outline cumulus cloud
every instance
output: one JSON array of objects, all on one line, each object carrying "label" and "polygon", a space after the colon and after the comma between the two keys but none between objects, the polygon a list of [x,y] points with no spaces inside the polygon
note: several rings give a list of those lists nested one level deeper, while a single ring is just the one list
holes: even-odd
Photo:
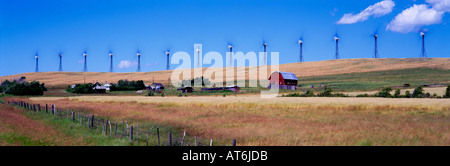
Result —
[{"label": "cumulus cloud", "polygon": [[391,13],[395,5],[395,3],[391,0],[384,0],[382,1],[377,3],[371,6],[370,6],[361,12],[357,14],[347,13],[349,14],[344,14],[344,16],[336,23],[339,24],[351,24],[364,21],[368,19],[370,16],[379,17]]},{"label": "cumulus cloud", "polygon": [[439,11],[450,12],[450,0],[426,0],[426,2],[430,4],[433,8],[434,9]]},{"label": "cumulus cloud", "polygon": [[133,62],[128,60],[124,60],[120,62],[118,66],[119,69],[125,69],[136,66],[139,64],[137,62]]},{"label": "cumulus cloud", "polygon": [[[425,4],[420,4],[422,5],[413,5],[413,6],[409,8],[404,10],[398,15],[389,23],[386,29],[389,30],[396,32],[406,33],[410,32],[419,31],[424,26],[428,25],[437,24],[441,22],[443,15],[446,12],[439,10],[435,9],[435,8]],[[430,1],[438,1],[436,0],[427,0]]]}]

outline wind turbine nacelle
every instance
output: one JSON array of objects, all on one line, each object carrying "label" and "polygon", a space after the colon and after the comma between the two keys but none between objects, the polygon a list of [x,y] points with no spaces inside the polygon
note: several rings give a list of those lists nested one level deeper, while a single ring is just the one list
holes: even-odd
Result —
[{"label": "wind turbine nacelle", "polygon": [[197,51],[199,54],[200,50],[201,49],[196,49],[196,53]]},{"label": "wind turbine nacelle", "polygon": [[233,47],[231,45],[227,45],[229,46],[227,47],[231,49]]},{"label": "wind turbine nacelle", "polygon": [[114,55],[110,53],[109,56],[113,57],[112,56]]},{"label": "wind turbine nacelle", "polygon": [[35,56],[35,59],[39,59],[39,57],[37,56]]},{"label": "wind turbine nacelle", "polygon": [[142,55],[139,53],[137,53],[138,58],[140,56]]},{"label": "wind turbine nacelle", "polygon": [[304,42],[301,40],[299,40],[298,43],[301,44]]},{"label": "wind turbine nacelle", "polygon": [[60,57],[62,57],[62,54],[59,54]]},{"label": "wind turbine nacelle", "polygon": [[425,36],[425,33],[424,32],[420,32],[421,37],[422,36]]},{"label": "wind turbine nacelle", "polygon": [[166,51],[166,55],[170,55],[170,52]]},{"label": "wind turbine nacelle", "polygon": [[338,41],[340,39],[338,37],[334,37],[334,40]]},{"label": "wind turbine nacelle", "polygon": [[377,36],[379,35],[374,35],[375,38],[379,37]]},{"label": "wind turbine nacelle", "polygon": [[83,56],[86,57],[88,55],[85,53],[83,53]]},{"label": "wind turbine nacelle", "polygon": [[262,45],[267,46],[267,44],[265,43]]}]

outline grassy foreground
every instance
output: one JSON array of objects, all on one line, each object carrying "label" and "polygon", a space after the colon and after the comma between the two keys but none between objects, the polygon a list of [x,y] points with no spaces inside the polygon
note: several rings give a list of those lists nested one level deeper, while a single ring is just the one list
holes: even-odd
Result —
[{"label": "grassy foreground", "polygon": [[232,139],[237,139],[239,145],[270,145],[284,145],[288,146],[311,145],[399,145],[403,146],[418,145],[450,145],[450,99],[401,99],[367,98],[287,98],[262,99],[257,96],[198,97],[144,97],[132,96],[128,97],[100,96],[79,96],[81,97],[57,98],[48,98],[44,97],[30,98],[33,103],[55,103],[59,105],[65,105],[71,108],[88,110],[102,116],[114,117],[118,119],[132,119],[138,122],[152,122],[162,125],[185,129],[190,134],[214,139],[216,141],[226,142]]}]

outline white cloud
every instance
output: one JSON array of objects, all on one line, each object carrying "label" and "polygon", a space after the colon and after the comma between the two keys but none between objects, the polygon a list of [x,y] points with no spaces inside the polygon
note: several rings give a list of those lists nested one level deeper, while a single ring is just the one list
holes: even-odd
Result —
[{"label": "white cloud", "polygon": [[427,3],[431,4],[432,8],[439,11],[450,12],[450,0],[426,0]]},{"label": "white cloud", "polygon": [[135,66],[139,65],[138,64],[137,62],[127,61],[129,60],[124,60],[123,62],[122,60],[118,66],[119,69],[125,69]]},{"label": "white cloud", "polygon": [[364,21],[368,19],[370,16],[379,17],[391,13],[395,5],[395,3],[391,0],[384,0],[382,1],[377,3],[371,6],[370,6],[361,12],[357,14],[347,13],[349,14],[344,14],[344,16],[336,23],[339,24],[351,24]]},{"label": "white cloud", "polygon": [[402,11],[399,15],[396,16],[394,20],[391,21],[388,25],[386,29],[389,30],[396,32],[406,33],[415,31],[419,31],[422,27],[428,25],[437,24],[441,22],[444,12],[430,7],[431,6],[424,4],[420,4],[422,5],[414,5],[411,7]]}]

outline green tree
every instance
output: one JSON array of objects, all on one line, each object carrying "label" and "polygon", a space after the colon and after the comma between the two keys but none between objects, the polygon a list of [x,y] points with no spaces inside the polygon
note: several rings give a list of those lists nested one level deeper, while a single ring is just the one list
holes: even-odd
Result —
[{"label": "green tree", "polygon": [[444,98],[450,98],[450,85],[448,85],[446,89],[446,94],[445,92]]},{"label": "green tree", "polygon": [[400,96],[400,89],[396,89],[393,97],[395,98],[399,98]]},{"label": "green tree", "polygon": [[422,98],[423,96],[423,90],[422,86],[418,86],[420,87],[415,88],[412,94],[412,97],[415,98]]},{"label": "green tree", "polygon": [[375,95],[378,97],[391,97],[393,96],[389,93],[392,91],[392,88],[388,87],[384,88],[383,87],[382,91],[379,92]]}]

